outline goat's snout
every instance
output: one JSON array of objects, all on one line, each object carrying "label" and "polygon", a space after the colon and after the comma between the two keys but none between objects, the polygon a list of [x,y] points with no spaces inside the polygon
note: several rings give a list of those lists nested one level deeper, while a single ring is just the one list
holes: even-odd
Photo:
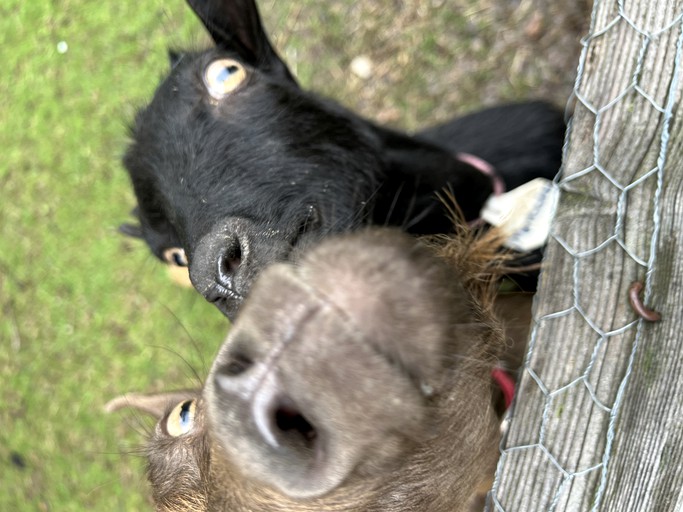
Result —
[{"label": "goat's snout", "polygon": [[242,357],[229,362],[218,369],[214,377],[214,388],[216,395],[222,395],[219,399],[232,403],[234,407],[243,408],[243,419],[254,426],[253,433],[256,442],[262,443],[284,456],[292,463],[298,462],[305,467],[311,465],[316,456],[318,436],[318,430],[285,388],[284,384],[276,371],[270,371],[263,363],[253,364],[246,363]]},{"label": "goat's snout", "polygon": [[227,316],[232,318],[247,291],[250,265],[248,257],[250,252],[250,241],[254,236],[248,222],[241,219],[229,219],[214,226],[198,243],[191,254],[189,268],[191,281],[197,290],[204,296],[206,300],[214,304]]},{"label": "goat's snout", "polygon": [[278,243],[277,233],[267,232],[248,219],[234,217],[217,222],[199,241],[190,255],[190,278],[196,289],[210,302],[217,306],[222,313],[233,319],[241,303],[248,292],[254,278],[262,268],[269,263],[284,258],[288,254],[287,245],[284,241]]},{"label": "goat's snout", "polygon": [[292,369],[287,359],[300,357],[291,353],[290,349],[277,342],[268,351],[257,356],[224,349],[209,380],[206,395],[212,423],[219,441],[229,451],[234,450],[232,457],[241,469],[254,478],[263,479],[289,494],[300,498],[319,495],[328,491],[339,483],[339,473],[345,474],[348,470],[340,470],[335,456],[338,451],[329,446],[330,436],[323,421],[318,421],[321,405],[311,398],[309,389],[302,390],[300,381],[293,385]]},{"label": "goat's snout", "polygon": [[215,305],[227,316],[232,319],[246,296],[255,277],[269,264],[295,256],[316,240],[322,225],[319,209],[313,205],[307,205],[303,213],[282,219],[281,226],[261,225],[252,220],[240,217],[231,217],[218,222],[201,238],[190,256],[190,277],[194,286],[207,300]]}]

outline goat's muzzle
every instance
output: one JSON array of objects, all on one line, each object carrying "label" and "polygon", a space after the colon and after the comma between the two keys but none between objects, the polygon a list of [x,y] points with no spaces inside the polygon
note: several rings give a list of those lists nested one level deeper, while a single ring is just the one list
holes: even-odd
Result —
[{"label": "goat's muzzle", "polygon": [[208,233],[203,236],[190,255],[190,278],[194,286],[207,300],[215,305],[225,315],[232,320],[248,292],[253,280],[263,267],[272,262],[285,259],[292,247],[284,237],[280,238],[278,230],[263,230],[252,221],[242,218],[228,218],[215,224]]}]

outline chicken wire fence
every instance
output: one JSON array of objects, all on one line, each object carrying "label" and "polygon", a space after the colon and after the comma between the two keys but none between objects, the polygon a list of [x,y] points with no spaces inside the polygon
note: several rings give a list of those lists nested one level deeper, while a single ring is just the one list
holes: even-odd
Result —
[{"label": "chicken wire fence", "polygon": [[[626,299],[632,279],[644,284],[642,301],[648,305],[652,295],[652,275],[658,261],[656,248],[660,233],[662,188],[670,142],[670,127],[678,99],[683,23],[682,2],[630,2],[610,0],[595,0],[588,35],[584,38],[573,95],[575,114],[568,133],[563,169],[555,182],[562,192],[558,213],[549,240],[545,266],[552,269],[543,274],[536,301],[528,351],[522,371],[517,398],[507,417],[496,476],[486,505],[489,511],[603,510],[605,492],[609,479],[621,411],[636,357],[648,328],[646,321],[632,312]],[[642,161],[638,170],[626,178],[621,169],[609,168],[610,156],[633,149],[622,143],[629,131],[641,130],[645,119],[655,123],[649,152],[632,156]],[[608,216],[585,205],[579,221],[562,220],[563,207],[577,208],[576,191],[600,197],[613,205]],[[649,193],[647,217],[637,226],[631,218],[633,201],[645,189]],[[544,290],[553,292],[555,297],[567,296],[561,308],[550,310],[543,304]],[[553,254],[567,263],[567,272],[553,281]],[[571,152],[575,144],[593,148],[582,157]],[[621,265],[623,278],[615,286],[606,280],[615,280],[613,273]],[[652,70],[662,63],[671,75],[664,78]],[[610,78],[621,70],[624,79]],[[602,80],[592,80],[595,74],[602,74]],[[595,58],[598,51],[604,55],[604,59]]]}]

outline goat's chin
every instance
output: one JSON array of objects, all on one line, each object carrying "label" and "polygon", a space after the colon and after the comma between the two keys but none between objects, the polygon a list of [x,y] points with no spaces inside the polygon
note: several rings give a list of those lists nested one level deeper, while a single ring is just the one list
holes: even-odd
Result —
[{"label": "goat's chin", "polygon": [[238,312],[244,300],[243,295],[235,295],[228,297],[222,297],[212,302],[219,310],[222,314],[228,318],[232,322],[234,322]]}]

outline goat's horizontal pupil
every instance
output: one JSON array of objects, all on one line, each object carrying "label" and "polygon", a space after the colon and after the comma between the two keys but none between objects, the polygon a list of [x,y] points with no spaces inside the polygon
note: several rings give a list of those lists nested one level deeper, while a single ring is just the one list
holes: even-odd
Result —
[{"label": "goat's horizontal pupil", "polygon": [[173,259],[176,265],[181,266],[185,266],[188,264],[187,263],[182,255],[178,252],[177,252],[173,254]]},{"label": "goat's horizontal pupil", "polygon": [[169,436],[178,437],[191,431],[194,425],[194,421],[196,409],[196,401],[192,398],[191,400],[187,400],[176,405],[168,416],[166,420],[162,423],[162,427]]},{"label": "goat's horizontal pupil", "polygon": [[192,420],[190,408],[192,404],[192,400],[184,402],[181,408],[180,413],[180,418],[181,428],[185,429],[189,427]]},{"label": "goat's horizontal pupil", "polygon": [[219,74],[218,79],[218,80],[223,81],[228,80],[231,74],[232,74],[238,71],[237,67],[233,65],[234,66],[227,66],[223,68]]},{"label": "goat's horizontal pupil", "polygon": [[169,264],[173,264],[179,267],[186,267],[188,264],[184,249],[177,247],[172,247],[164,251],[162,256],[164,261]]}]

